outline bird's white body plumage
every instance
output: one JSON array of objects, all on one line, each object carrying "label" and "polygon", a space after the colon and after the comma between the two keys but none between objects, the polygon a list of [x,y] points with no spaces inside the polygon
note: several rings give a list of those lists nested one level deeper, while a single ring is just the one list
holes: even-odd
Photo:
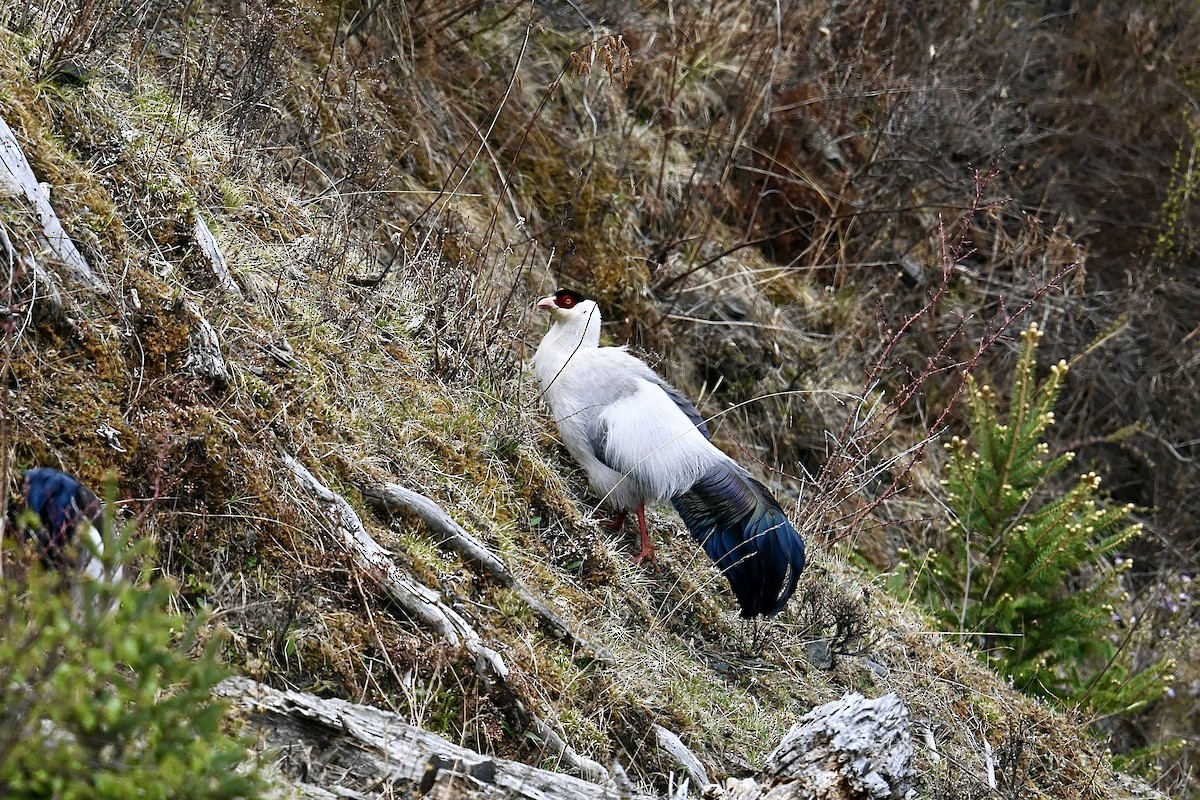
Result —
[{"label": "bird's white body plumage", "polygon": [[655,549],[645,521],[644,505],[671,502],[690,532],[728,580],[745,618],[779,613],[792,595],[805,564],[805,543],[769,490],[708,440],[707,426],[693,404],[623,347],[600,347],[600,315],[595,303],[570,290],[561,290],[537,303],[551,313],[551,326],[532,359],[545,401],[554,416],[566,448],[587,474],[592,492],[624,519],[626,511],[637,510],[641,549],[634,561],[653,559]]},{"label": "bird's white body plumage", "polygon": [[566,448],[587,474],[592,492],[608,505],[620,511],[632,510],[643,504],[661,504],[690,488],[707,471],[730,458],[712,445],[674,398],[671,389],[647,364],[620,347],[599,347],[599,315],[594,302],[587,300],[566,312],[556,314],[550,329],[535,353],[533,363],[545,400],[559,428]]}]

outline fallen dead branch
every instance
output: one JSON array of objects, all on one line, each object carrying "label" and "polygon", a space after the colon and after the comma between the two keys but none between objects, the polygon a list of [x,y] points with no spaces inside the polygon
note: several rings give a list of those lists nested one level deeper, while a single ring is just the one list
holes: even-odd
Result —
[{"label": "fallen dead branch", "polygon": [[203,254],[205,260],[222,290],[239,299],[243,298],[243,294],[233,278],[226,259],[209,227],[198,211],[195,215],[196,221],[193,227],[193,238]]},{"label": "fallen dead branch", "polygon": [[[214,693],[243,708],[265,749],[277,751],[282,773],[303,775],[306,782],[296,786],[305,797],[413,796],[470,800],[521,798],[525,800],[652,800],[657,797],[632,786],[618,764],[610,777],[596,782],[472,751],[408,723],[392,712],[335,698],[321,698],[302,692],[277,690],[242,676],[219,683]],[[854,693],[814,709],[790,730],[757,777],[709,783],[702,767],[698,771],[702,796],[708,800],[894,800],[913,797],[911,761],[914,757],[906,708],[894,693],[873,700]],[[687,798],[687,779],[672,794],[672,800]]]},{"label": "fallen dead branch", "polygon": [[196,374],[206,377],[220,384],[227,384],[231,379],[229,368],[222,354],[219,335],[213,326],[193,303],[187,301],[185,308],[193,322],[189,338],[188,354],[183,366]]},{"label": "fallen dead branch", "polygon": [[[397,566],[388,552],[374,540],[349,502],[321,482],[294,457],[283,453],[280,458],[308,493],[331,511],[330,522],[334,531],[353,556],[356,562],[405,612],[453,646],[462,646],[476,658],[478,673],[491,680],[505,685],[510,671],[500,654],[485,645],[482,638],[469,622],[442,601],[438,593],[418,582]],[[513,692],[514,710],[527,721],[528,726],[562,762],[585,775],[606,779],[609,771],[598,763],[576,752],[551,725],[527,709]]]},{"label": "fallen dead branch", "polygon": [[[72,279],[96,292],[105,293],[110,289],[93,271],[64,228],[43,185],[38,182],[13,132],[4,119],[0,117],[0,194],[12,197],[22,197],[37,216],[40,228],[36,233],[36,237],[50,254],[65,267]],[[58,290],[48,272],[38,265],[33,268],[39,278],[49,281],[56,295]]]},{"label": "fallen dead branch", "polygon": [[421,519],[433,535],[438,546],[449,548],[518,595],[521,599],[555,635],[595,658],[607,661],[613,661],[612,654],[579,635],[539,597],[518,581],[502,559],[493,553],[479,540],[463,528],[438,504],[426,496],[395,483],[365,488],[364,496],[373,506],[386,513],[409,512]]}]

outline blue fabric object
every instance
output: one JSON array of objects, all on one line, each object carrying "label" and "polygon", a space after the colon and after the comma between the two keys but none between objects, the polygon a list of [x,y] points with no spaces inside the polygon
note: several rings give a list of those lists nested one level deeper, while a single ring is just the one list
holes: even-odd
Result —
[{"label": "blue fabric object", "polygon": [[25,505],[38,515],[42,523],[41,529],[33,532],[47,558],[56,558],[74,538],[81,522],[93,523],[101,516],[102,504],[95,494],[73,477],[56,469],[43,467],[29,470],[24,474]]}]

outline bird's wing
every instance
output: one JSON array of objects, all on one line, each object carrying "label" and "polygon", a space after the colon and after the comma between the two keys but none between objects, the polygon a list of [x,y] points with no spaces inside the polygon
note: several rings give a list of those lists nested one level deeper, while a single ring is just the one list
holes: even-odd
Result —
[{"label": "bird's wing", "polygon": [[653,381],[659,386],[702,434],[707,439],[711,438],[705,419],[692,402],[681,392],[657,376],[652,374]]},{"label": "bird's wing", "polygon": [[[724,457],[706,440],[707,429],[697,425],[698,413],[678,392],[666,392],[661,381],[638,377],[633,383],[633,390],[605,406],[595,418],[591,444],[597,458],[612,469],[625,475],[643,489],[644,494],[664,501],[689,488],[714,461]],[[688,407],[681,407],[680,400]]]},{"label": "bird's wing", "polygon": [[[568,449],[586,467],[594,484],[611,486],[615,480],[625,484],[624,490],[649,502],[664,501],[689,487],[716,459],[725,458],[707,441],[707,429],[695,407],[654,373],[644,362],[620,348],[609,347],[578,351],[547,396]],[[619,477],[603,474],[603,470],[617,473]]]},{"label": "bird's wing", "polygon": [[[646,382],[661,389],[673,404],[702,435],[706,440],[711,438],[706,422],[701,414],[685,395],[650,371],[649,373],[638,377]],[[609,438],[610,425],[620,420],[620,411],[616,414],[602,413],[597,416],[590,430],[590,444],[594,455],[603,463],[613,469],[619,469],[611,460],[621,461],[619,453],[615,458],[606,454]],[[672,428],[678,428],[678,420],[666,407],[658,404],[637,401],[624,404],[623,408],[632,414],[649,414],[655,409],[670,420],[667,424]],[[639,383],[633,382],[634,389],[624,397],[618,397],[609,405],[616,405],[645,387]],[[642,399],[649,399],[653,392],[648,390]],[[683,433],[683,429],[679,429],[675,436]]]}]

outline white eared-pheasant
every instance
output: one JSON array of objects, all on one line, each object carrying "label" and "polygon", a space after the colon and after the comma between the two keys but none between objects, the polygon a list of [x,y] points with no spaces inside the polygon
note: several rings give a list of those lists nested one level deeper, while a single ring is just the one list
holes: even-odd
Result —
[{"label": "white eared-pheasant", "polygon": [[550,311],[551,324],[532,361],[546,402],[556,422],[566,448],[587,474],[592,492],[616,512],[618,527],[629,511],[636,511],[642,547],[634,561],[653,559],[655,547],[646,527],[645,505],[670,502],[729,583],[745,618],[774,615],[785,607],[805,565],[805,543],[768,489],[710,441],[706,423],[693,404],[624,347],[600,347],[601,316],[596,303],[568,289],[539,300],[536,307]]}]

